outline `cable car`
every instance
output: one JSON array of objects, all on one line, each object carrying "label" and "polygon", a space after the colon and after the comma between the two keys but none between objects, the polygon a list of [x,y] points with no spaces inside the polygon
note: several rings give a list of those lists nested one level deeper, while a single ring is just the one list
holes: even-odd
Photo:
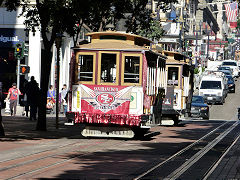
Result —
[{"label": "cable car", "polygon": [[150,40],[140,36],[132,34],[112,31],[96,32],[87,34],[91,39],[91,43],[82,44],[73,48],[74,54],[70,64],[71,73],[70,86],[69,111],[67,114],[68,119],[75,124],[85,124],[85,128],[82,130],[81,134],[86,137],[113,137],[132,138],[136,135],[146,133],[152,125],[160,124],[158,119],[160,111],[156,111],[153,107],[157,107],[158,100],[161,94],[165,92],[167,87],[166,58],[160,51],[162,50]]}]

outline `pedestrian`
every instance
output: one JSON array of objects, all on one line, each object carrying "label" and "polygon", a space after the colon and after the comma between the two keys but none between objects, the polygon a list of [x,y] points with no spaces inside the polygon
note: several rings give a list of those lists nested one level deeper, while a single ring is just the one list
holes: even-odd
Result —
[{"label": "pedestrian", "polygon": [[50,85],[50,87],[47,93],[47,97],[50,98],[51,98],[51,99],[55,104],[55,90],[54,90],[52,85]]},{"label": "pedestrian", "polygon": [[25,78],[24,80],[24,84],[23,82],[24,88],[24,93],[23,91],[24,96],[24,100],[22,101],[25,108],[26,116],[27,117],[28,117],[29,109],[29,105],[27,101],[26,89],[26,85],[28,82]]},{"label": "pedestrian", "polygon": [[67,97],[68,93],[67,86],[68,85],[64,84],[61,92],[61,100],[63,107],[63,111],[66,116],[67,110]]},{"label": "pedestrian", "polygon": [[40,91],[38,85],[38,84],[35,79],[34,76],[32,76],[30,82],[27,83],[25,87],[27,98],[27,103],[29,104],[30,108],[30,120],[36,120],[37,109],[39,100]]},{"label": "pedestrian", "polygon": [[10,106],[11,116],[15,116],[16,114],[17,101],[18,97],[21,93],[19,89],[16,87],[16,83],[13,83],[12,86],[13,87],[9,89],[8,94],[6,99],[9,100],[10,100]]}]

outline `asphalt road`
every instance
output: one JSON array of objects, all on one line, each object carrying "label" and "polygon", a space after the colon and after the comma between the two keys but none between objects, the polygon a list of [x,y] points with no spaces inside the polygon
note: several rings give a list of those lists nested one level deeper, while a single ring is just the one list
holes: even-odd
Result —
[{"label": "asphalt road", "polygon": [[236,89],[235,93],[228,93],[228,95],[224,104],[222,105],[210,105],[210,120],[236,120],[237,118],[237,109],[240,105],[240,78],[238,78],[236,82],[235,80],[236,88]]}]

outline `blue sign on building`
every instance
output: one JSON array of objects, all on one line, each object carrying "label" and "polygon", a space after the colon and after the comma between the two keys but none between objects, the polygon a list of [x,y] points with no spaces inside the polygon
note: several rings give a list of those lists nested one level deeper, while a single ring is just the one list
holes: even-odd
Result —
[{"label": "blue sign on building", "polygon": [[25,33],[24,29],[20,29],[6,28],[1,28],[0,31],[0,47],[16,47],[14,46],[18,43],[21,43],[25,41]]}]

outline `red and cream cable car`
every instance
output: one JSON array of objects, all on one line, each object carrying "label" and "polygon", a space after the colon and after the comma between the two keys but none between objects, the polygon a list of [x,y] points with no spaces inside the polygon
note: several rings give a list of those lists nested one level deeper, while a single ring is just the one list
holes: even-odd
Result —
[{"label": "red and cream cable car", "polygon": [[75,124],[82,123],[86,125],[82,132],[83,136],[115,137],[132,138],[138,132],[149,130],[150,125],[159,123],[152,118],[153,111],[152,108],[156,101],[158,95],[161,89],[166,89],[167,85],[167,75],[165,70],[166,62],[166,57],[157,51],[157,48],[152,41],[137,35],[110,31],[105,32],[97,32],[86,34],[92,38],[90,43],[80,45],[74,48],[74,56],[71,63],[71,75],[70,85],[71,95],[69,101],[70,105],[67,117],[72,120]]}]

